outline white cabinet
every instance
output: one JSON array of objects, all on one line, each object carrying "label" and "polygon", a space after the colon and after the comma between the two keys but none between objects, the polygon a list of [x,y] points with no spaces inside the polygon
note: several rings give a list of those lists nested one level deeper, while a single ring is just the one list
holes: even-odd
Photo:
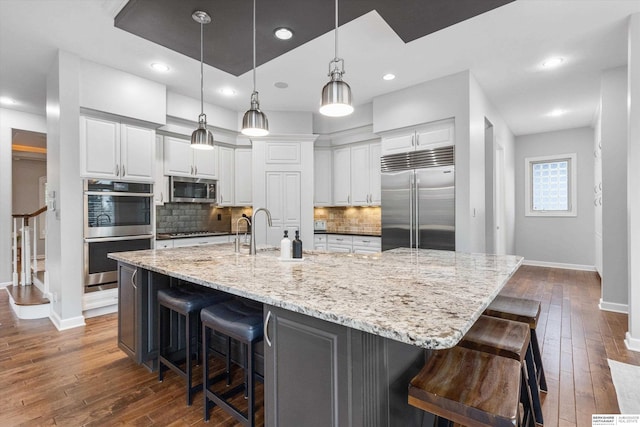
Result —
[{"label": "white cabinet", "polygon": [[332,203],[332,153],[330,149],[316,149],[314,152],[314,206],[330,206]]},{"label": "white cabinet", "polygon": [[154,181],[155,149],[155,130],[98,118],[80,116],[80,148],[81,176],[89,178],[103,178],[147,182]]},{"label": "white cabinet", "polygon": [[219,175],[217,191],[218,191],[218,202],[220,206],[230,206],[234,205],[234,172],[235,166],[234,157],[234,148],[219,146]]},{"label": "white cabinet", "polygon": [[252,205],[253,198],[252,195],[252,150],[249,148],[240,148],[235,150],[235,174],[234,181],[235,205],[240,206],[248,206]]},{"label": "white cabinet", "polygon": [[321,251],[327,251],[327,235],[325,234],[314,234],[314,250]]},{"label": "white cabinet", "polygon": [[429,149],[447,145],[454,145],[454,123],[449,120],[427,125],[411,130],[391,133],[382,139],[382,155],[394,154],[412,151]]},{"label": "white cabinet", "polygon": [[172,137],[164,137],[164,174],[170,176],[177,176],[194,177],[212,179],[218,179],[218,166],[217,162],[218,150],[218,145],[212,150],[199,150],[191,148],[190,141]]},{"label": "white cabinet", "polygon": [[173,240],[155,240],[155,243],[154,248],[157,249],[166,249],[173,248],[174,244]]},{"label": "white cabinet", "polygon": [[210,236],[196,237],[184,238],[172,239],[174,249],[175,248],[182,247],[207,245],[227,243],[231,240],[229,235],[224,235],[222,236]]},{"label": "white cabinet", "polygon": [[328,252],[333,252],[352,253],[352,236],[348,235],[335,235],[331,234],[327,236],[327,248]]},{"label": "white cabinet", "polygon": [[300,172],[266,172],[265,176],[266,180],[266,198],[268,208],[271,214],[272,222],[272,227],[267,227],[267,237],[269,242],[280,241],[284,233],[284,230],[288,230],[290,238],[293,238],[295,231],[300,229],[301,225],[301,185]]},{"label": "white cabinet", "polygon": [[381,238],[376,236],[353,236],[352,249],[353,253],[361,254],[372,253],[377,253],[381,251]]},{"label": "white cabinet", "polygon": [[334,183],[333,188],[334,204],[350,206],[369,206],[380,205],[380,143],[357,145],[335,149],[333,153],[333,164],[334,168],[333,175]]},{"label": "white cabinet", "polygon": [[157,205],[162,205],[169,201],[169,178],[163,174],[163,168],[164,155],[163,142],[163,137],[157,134],[155,146],[156,150],[155,178],[154,183],[154,203]]}]

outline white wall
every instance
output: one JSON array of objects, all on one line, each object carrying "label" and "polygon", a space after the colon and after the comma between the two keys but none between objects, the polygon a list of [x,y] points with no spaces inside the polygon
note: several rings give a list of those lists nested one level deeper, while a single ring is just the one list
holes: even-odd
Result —
[{"label": "white wall", "polygon": [[603,267],[601,308],[626,310],[628,299],[628,271],[627,224],[627,110],[628,106],[627,89],[627,66],[605,71],[602,76],[601,90],[602,180]]},{"label": "white wall", "polygon": [[[593,268],[595,260],[593,190],[594,173],[593,160],[594,129],[588,127],[521,136],[515,138],[515,202],[516,206],[515,231],[516,254],[524,257],[526,261],[552,263],[569,264],[586,268]],[[577,153],[577,217],[525,217],[525,157],[544,156],[570,153]]]},{"label": "white wall", "polygon": [[44,117],[6,109],[0,108],[0,202],[0,248],[0,285],[9,284],[12,280],[12,252],[11,248],[12,242],[11,236],[13,227],[12,216],[13,211],[11,203],[12,197],[12,129],[20,129],[43,133],[46,133],[46,122]]}]

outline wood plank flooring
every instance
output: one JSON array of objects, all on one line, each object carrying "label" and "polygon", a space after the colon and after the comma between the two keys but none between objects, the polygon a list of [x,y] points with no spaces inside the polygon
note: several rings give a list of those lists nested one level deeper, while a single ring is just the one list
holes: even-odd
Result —
[{"label": "wood plank flooring", "polygon": [[[198,392],[191,407],[186,407],[184,383],[174,373],[167,373],[163,383],[158,383],[156,374],[134,364],[117,347],[117,327],[116,314],[89,319],[85,327],[58,332],[48,320],[18,320],[9,308],[7,292],[0,291],[0,426],[25,425],[101,426],[110,425],[159,425],[163,426],[204,425],[202,395]],[[503,294],[539,299],[543,304],[538,330],[549,390],[543,401],[545,426],[590,426],[592,413],[620,413],[606,358],[640,366],[640,354],[626,350],[623,340],[627,327],[627,315],[599,311],[597,306],[600,295],[600,283],[596,273],[523,266],[505,287]],[[235,426],[235,421],[218,408],[214,408],[209,426]],[[263,392],[259,385],[258,398],[261,405]],[[259,412],[259,425],[263,424],[263,411]],[[241,381],[240,376],[236,375],[233,381]],[[237,404],[244,404],[241,396]]]}]

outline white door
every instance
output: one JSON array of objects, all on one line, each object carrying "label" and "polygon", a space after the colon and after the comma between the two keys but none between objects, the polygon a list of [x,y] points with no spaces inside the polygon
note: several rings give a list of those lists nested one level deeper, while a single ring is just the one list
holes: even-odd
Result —
[{"label": "white door", "polygon": [[218,193],[219,204],[222,206],[231,206],[234,202],[233,195],[234,197],[234,171],[235,167],[234,158],[234,149],[226,147],[219,147],[219,168]]},{"label": "white door", "polygon": [[97,178],[120,178],[120,146],[119,123],[105,120],[86,117],[80,117],[80,148],[81,174],[86,177]]},{"label": "white door", "polygon": [[369,151],[369,144],[351,147],[351,157],[350,161],[351,177],[351,205],[362,206],[368,205],[369,197],[369,182],[370,178],[369,173],[370,166]]},{"label": "white door", "polygon": [[193,176],[192,147],[191,149],[189,141],[181,139],[164,136],[164,174],[168,176],[184,176],[188,177]]},{"label": "white door", "polygon": [[252,153],[251,149],[235,149],[235,165],[234,176],[235,186],[234,190],[235,194],[235,205],[248,206],[252,204]]},{"label": "white door", "polygon": [[124,179],[153,182],[154,178],[155,154],[155,130],[123,124],[121,126],[121,160],[120,177]]},{"label": "white door", "polygon": [[350,153],[351,149],[348,146],[343,148],[335,149],[333,153],[333,203],[338,206],[343,205],[350,205],[351,198],[350,191],[350,180],[351,182],[350,173],[351,166],[350,161]]}]

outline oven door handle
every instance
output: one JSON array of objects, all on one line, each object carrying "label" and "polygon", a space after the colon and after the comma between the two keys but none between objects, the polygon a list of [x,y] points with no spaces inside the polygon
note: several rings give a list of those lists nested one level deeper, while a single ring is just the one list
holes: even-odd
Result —
[{"label": "oven door handle", "polygon": [[84,193],[85,195],[104,196],[111,196],[134,197],[153,197],[153,193],[142,193],[120,192],[111,192],[89,191],[85,191]]},{"label": "oven door handle", "polygon": [[116,241],[131,240],[153,239],[155,235],[151,234],[147,234],[143,235],[128,236],[110,237],[88,238],[84,238],[84,241],[88,243]]}]

